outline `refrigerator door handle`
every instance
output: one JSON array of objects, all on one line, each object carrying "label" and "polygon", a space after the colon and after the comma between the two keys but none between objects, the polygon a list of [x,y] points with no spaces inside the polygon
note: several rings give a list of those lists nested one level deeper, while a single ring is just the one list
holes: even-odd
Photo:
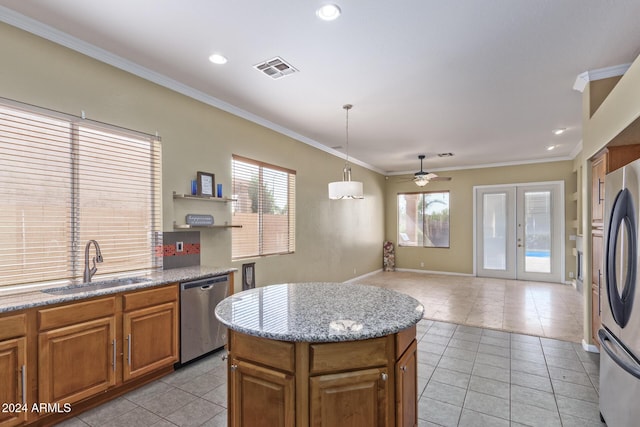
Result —
[{"label": "refrigerator door handle", "polygon": [[616,339],[605,329],[599,329],[598,334],[602,347],[615,363],[627,372],[640,380],[640,364],[622,347],[618,344]]}]

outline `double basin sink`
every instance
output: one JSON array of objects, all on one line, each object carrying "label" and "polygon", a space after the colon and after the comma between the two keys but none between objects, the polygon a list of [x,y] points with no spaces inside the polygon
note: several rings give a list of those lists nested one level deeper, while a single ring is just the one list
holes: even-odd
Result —
[{"label": "double basin sink", "polygon": [[114,288],[129,285],[151,282],[151,279],[140,277],[133,277],[129,278],[126,278],[102,281],[91,283],[85,283],[77,285],[71,285],[43,290],[41,291],[45,293],[55,295],[70,295],[94,291]]}]

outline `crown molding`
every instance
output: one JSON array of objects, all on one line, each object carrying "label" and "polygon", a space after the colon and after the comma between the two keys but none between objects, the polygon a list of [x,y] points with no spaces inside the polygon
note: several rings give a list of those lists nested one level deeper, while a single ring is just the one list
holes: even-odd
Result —
[{"label": "crown molding", "polygon": [[577,76],[573,86],[573,89],[582,93],[589,82],[603,79],[613,77],[624,75],[630,66],[632,64],[628,63],[619,65],[608,67],[583,72]]},{"label": "crown molding", "polygon": [[[18,28],[75,51],[181,94],[252,122],[342,159],[346,159],[346,154],[328,147],[314,140],[268,120],[191,87],[96,46],[3,6],[0,6],[0,21]],[[360,166],[383,175],[383,170],[364,162],[349,156],[349,162]]]},{"label": "crown molding", "polygon": [[[433,168],[428,168],[428,172],[454,171],[457,170],[467,170],[489,168],[499,167],[516,166],[530,164],[547,163],[572,160],[576,157],[572,156],[573,150],[572,153],[566,156],[555,157],[551,158],[536,159],[519,161],[505,162],[471,165],[467,165],[451,167]],[[410,171],[403,171],[395,172],[387,171],[385,176],[398,176],[402,175],[415,174],[415,169]]]},{"label": "crown molding", "polygon": [[581,139],[576,145],[573,150],[569,153],[569,156],[572,158],[570,159],[574,159],[579,155],[583,148],[583,142]]}]

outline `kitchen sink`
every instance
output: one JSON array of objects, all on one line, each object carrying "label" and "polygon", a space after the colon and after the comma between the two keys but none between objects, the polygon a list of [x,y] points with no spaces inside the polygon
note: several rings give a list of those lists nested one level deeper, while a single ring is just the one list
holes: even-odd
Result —
[{"label": "kitchen sink", "polygon": [[42,290],[45,293],[55,295],[69,295],[113,288],[141,283],[150,282],[150,279],[139,277],[127,278],[110,280],[91,283],[86,283],[78,285],[72,285]]}]

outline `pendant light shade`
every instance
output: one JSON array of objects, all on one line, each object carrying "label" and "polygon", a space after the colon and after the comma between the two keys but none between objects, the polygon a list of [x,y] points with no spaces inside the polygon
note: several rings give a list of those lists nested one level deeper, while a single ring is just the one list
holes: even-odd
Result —
[{"label": "pendant light shade", "polygon": [[349,110],[353,107],[351,104],[347,104],[342,107],[346,112],[346,162],[343,171],[343,181],[331,182],[328,185],[329,198],[334,200],[345,199],[364,199],[363,186],[363,182],[351,181],[351,169],[349,163],[349,150],[348,152],[349,144],[348,116]]}]

